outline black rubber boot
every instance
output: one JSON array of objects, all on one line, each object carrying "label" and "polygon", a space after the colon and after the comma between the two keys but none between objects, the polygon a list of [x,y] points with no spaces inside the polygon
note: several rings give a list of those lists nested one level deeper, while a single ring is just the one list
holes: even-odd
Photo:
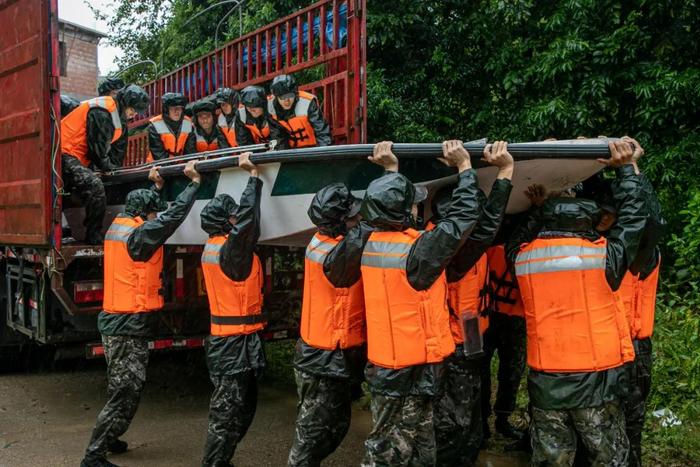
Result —
[{"label": "black rubber boot", "polygon": [[495,428],[497,432],[504,436],[512,439],[519,440],[524,437],[524,432],[516,428],[509,422],[507,417],[497,417],[495,423]]},{"label": "black rubber boot", "polygon": [[111,443],[108,447],[109,452],[116,454],[120,454],[126,452],[128,449],[128,443],[124,441],[117,439]]}]

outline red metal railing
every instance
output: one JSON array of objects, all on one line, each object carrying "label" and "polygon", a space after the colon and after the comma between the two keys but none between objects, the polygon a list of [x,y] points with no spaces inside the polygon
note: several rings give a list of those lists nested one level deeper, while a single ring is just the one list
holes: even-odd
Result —
[{"label": "red metal railing", "polygon": [[[316,67],[322,68],[323,77],[317,81],[302,84],[301,89],[314,93],[319,97],[324,116],[330,124],[335,144],[366,143],[366,97],[365,76],[366,68],[364,0],[323,0],[228,43],[218,49],[144,86],[152,100],[147,115],[130,126],[135,127],[144,124],[148,118],[161,112],[161,96],[166,92],[182,92],[192,101],[211,95],[217,88],[226,86],[239,90],[248,85],[263,85],[281,73],[296,73]],[[147,151],[147,135],[143,133],[130,137],[125,166],[144,162]]]}]

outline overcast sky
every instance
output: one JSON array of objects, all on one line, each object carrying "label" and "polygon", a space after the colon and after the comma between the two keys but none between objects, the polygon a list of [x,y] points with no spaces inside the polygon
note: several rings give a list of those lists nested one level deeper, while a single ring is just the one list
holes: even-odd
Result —
[{"label": "overcast sky", "polygon": [[[96,20],[93,15],[91,10],[84,0],[58,0],[59,18],[100,31],[109,35],[110,32],[105,22]],[[121,54],[120,49],[107,45],[108,40],[106,38],[101,40],[98,50],[98,63],[101,76],[117,70],[114,60]],[[102,11],[108,11],[114,4],[113,0],[90,0],[90,3]]]}]

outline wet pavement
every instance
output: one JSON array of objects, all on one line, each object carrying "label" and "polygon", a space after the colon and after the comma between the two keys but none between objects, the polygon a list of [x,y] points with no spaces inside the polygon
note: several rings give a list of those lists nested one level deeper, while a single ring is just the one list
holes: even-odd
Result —
[{"label": "wet pavement", "polygon": [[[49,466],[78,466],[97,415],[107,399],[104,362],[74,364],[60,369],[0,374],[0,467]],[[199,466],[205,438],[208,403],[211,389],[200,354],[180,355],[152,358],[147,385],[138,411],[130,429],[123,438],[129,445],[128,453],[110,456],[111,461],[126,467],[152,466],[156,467]],[[238,448],[234,460],[236,467],[261,466],[284,466],[292,440],[296,410],[296,396],[294,388],[266,380],[261,387],[256,417],[247,435]],[[371,413],[357,405],[353,410],[352,426],[342,445],[323,465],[328,466],[346,466],[359,465],[363,452],[363,442],[371,427]],[[478,465],[495,467],[528,465],[526,457],[494,452],[483,452]],[[489,443],[494,449],[500,449],[497,439]]]}]

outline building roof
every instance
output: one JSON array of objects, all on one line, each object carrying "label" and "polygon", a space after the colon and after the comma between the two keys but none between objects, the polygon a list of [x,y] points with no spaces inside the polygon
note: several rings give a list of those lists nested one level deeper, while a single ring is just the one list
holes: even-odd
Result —
[{"label": "building roof", "polygon": [[59,18],[59,22],[62,27],[64,25],[79,31],[86,34],[91,35],[98,38],[103,38],[108,36],[107,34],[102,32],[95,29],[89,28],[79,24]]}]

